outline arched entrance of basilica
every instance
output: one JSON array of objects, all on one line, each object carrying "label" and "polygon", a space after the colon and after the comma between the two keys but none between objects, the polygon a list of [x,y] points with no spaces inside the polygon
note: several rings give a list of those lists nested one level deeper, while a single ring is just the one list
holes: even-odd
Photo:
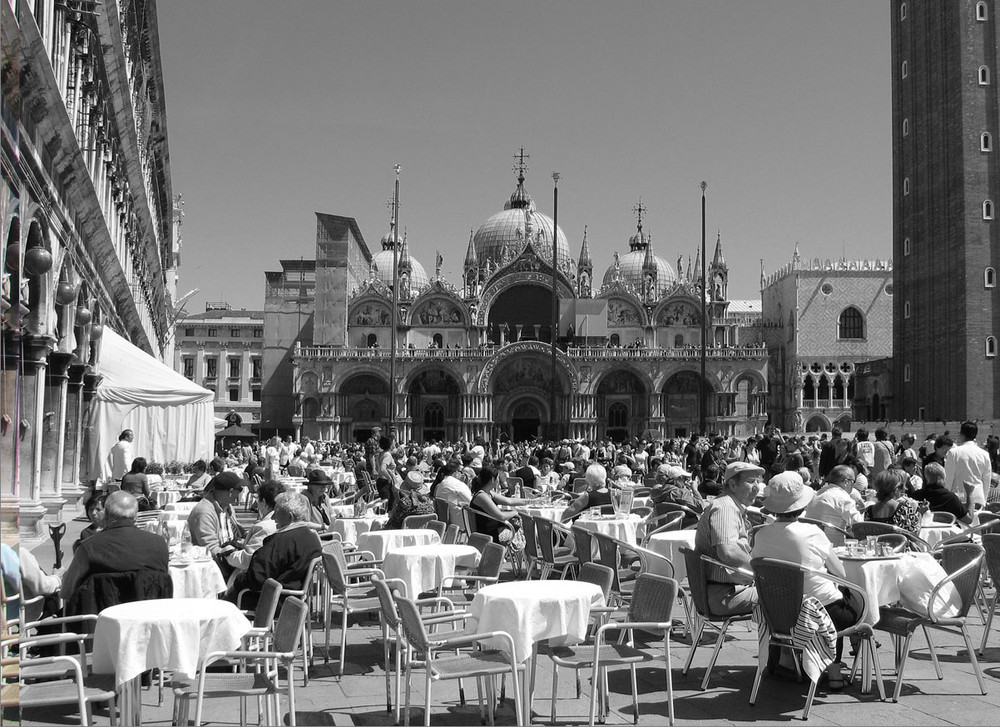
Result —
[{"label": "arched entrance of basilica", "polygon": [[530,441],[540,436],[544,413],[538,402],[531,399],[523,399],[514,404],[511,410],[510,420],[511,438],[514,442]]},{"label": "arched entrance of basilica", "polygon": [[502,433],[507,433],[513,441],[523,441],[546,435],[546,428],[550,421],[550,402],[555,391],[555,414],[552,418],[556,424],[566,424],[566,392],[570,387],[566,372],[557,368],[556,380],[552,379],[551,360],[533,351],[517,354],[500,363],[496,372],[491,379],[496,429]]},{"label": "arched entrance of basilica", "polygon": [[461,422],[462,388],[458,382],[449,372],[438,369],[428,369],[414,377],[408,386],[407,412],[413,426],[412,435],[415,440],[423,442],[429,439],[458,439]]}]

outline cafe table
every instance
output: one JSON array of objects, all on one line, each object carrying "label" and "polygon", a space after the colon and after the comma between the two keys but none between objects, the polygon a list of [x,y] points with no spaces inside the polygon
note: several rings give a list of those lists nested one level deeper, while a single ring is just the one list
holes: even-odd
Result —
[{"label": "cafe table", "polygon": [[187,517],[197,504],[197,502],[172,502],[164,506],[163,511],[181,513],[183,517]]},{"label": "cafe table", "polygon": [[563,513],[567,509],[567,505],[541,505],[537,506],[531,505],[526,505],[517,509],[532,517],[538,517],[552,521],[559,522]]},{"label": "cafe table", "polygon": [[[490,585],[480,588],[469,607],[470,618],[467,624],[467,632],[504,631],[512,636],[516,662],[521,663],[537,657],[537,644],[545,639],[553,646],[575,644],[584,640],[591,620],[591,609],[605,607],[605,600],[601,587],[590,583],[562,580],[558,581],[515,581]],[[525,698],[523,702],[526,715],[531,716],[531,679],[527,672],[523,683]],[[505,648],[505,641],[486,644],[495,648]]]},{"label": "cafe table", "polygon": [[389,518],[385,515],[376,515],[368,510],[363,517],[342,517],[334,519],[329,530],[340,534],[343,542],[356,545],[361,534],[379,530]]},{"label": "cafe table", "polygon": [[670,561],[673,566],[673,573],[668,572],[667,568],[657,559],[651,559],[649,572],[653,574],[673,577],[679,582],[686,580],[686,564],[684,556],[680,552],[680,548],[684,547],[693,550],[695,542],[695,530],[679,530],[659,533],[650,536],[646,544],[646,548]]},{"label": "cafe table", "polygon": [[399,530],[387,530],[371,531],[359,535],[357,539],[357,546],[358,550],[371,552],[376,560],[382,561],[388,552],[397,548],[418,545],[426,545],[439,544],[441,540],[439,535],[435,531],[427,529],[401,529]]},{"label": "cafe table", "polygon": [[229,651],[239,649],[242,637],[250,630],[251,622],[233,603],[215,599],[183,599],[174,598],[137,601],[109,607],[99,613],[93,640],[92,671],[97,674],[113,674],[122,702],[121,707],[124,724],[141,724],[139,678],[143,672],[155,668],[172,671],[190,678],[195,677],[200,660],[212,651]]},{"label": "cafe table", "polygon": [[226,582],[218,565],[212,557],[206,554],[198,556],[184,556],[178,555],[171,558],[168,565],[173,587],[174,598],[212,599],[225,592],[227,588]]},{"label": "cafe table", "polygon": [[406,585],[409,598],[417,598],[418,594],[436,590],[445,579],[455,575],[457,568],[475,568],[480,558],[480,553],[475,547],[467,545],[439,544],[407,546],[390,549],[386,554],[381,567],[387,579],[401,579]]},{"label": "cafe table", "polygon": [[614,538],[633,545],[637,545],[637,529],[644,522],[640,516],[632,514],[625,515],[600,515],[595,518],[578,517],[574,524],[586,529]]},{"label": "cafe table", "polygon": [[176,502],[180,499],[180,492],[176,489],[152,489],[151,495],[155,501],[157,509],[162,509],[168,504]]}]

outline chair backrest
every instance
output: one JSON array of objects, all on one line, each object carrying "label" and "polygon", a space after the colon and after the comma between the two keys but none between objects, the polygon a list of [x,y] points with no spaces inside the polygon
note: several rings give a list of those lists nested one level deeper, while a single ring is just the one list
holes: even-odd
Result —
[{"label": "chair backrest", "polygon": [[798,567],[768,558],[754,558],[751,562],[760,606],[764,617],[773,634],[786,637],[790,635],[799,617],[803,595],[804,574]]},{"label": "chair backrest", "polygon": [[491,542],[486,544],[476,570],[476,575],[491,578],[497,578],[499,577],[506,551],[505,547],[496,543]]},{"label": "chair backrest", "polygon": [[979,524],[980,527],[984,526],[981,531],[983,533],[1000,533],[1000,515],[981,511],[978,516]]},{"label": "chair backrest", "polygon": [[427,653],[429,640],[425,626],[422,620],[417,606],[412,600],[400,596],[395,599],[403,632],[407,642],[415,651],[420,658]]},{"label": "chair backrest", "polygon": [[600,505],[600,511],[602,515],[615,515],[615,509],[613,505]]},{"label": "chair backrest", "polygon": [[507,477],[507,482],[506,487],[509,492],[515,492],[517,487],[523,488],[523,478],[511,475]]},{"label": "chair backrest", "polygon": [[954,524],[956,521],[956,517],[952,512],[936,511],[932,511],[932,523]]},{"label": "chair backrest", "polygon": [[492,538],[486,534],[473,532],[469,537],[467,544],[478,549],[481,555],[484,553],[486,545],[493,543]]},{"label": "chair backrest", "polygon": [[552,525],[552,521],[545,518],[535,518],[535,524],[537,539],[537,544],[540,556],[545,563],[550,564],[554,564],[555,560],[553,542]]},{"label": "chair backrest", "polygon": [[533,560],[537,560],[540,556],[537,543],[535,518],[522,512],[521,514],[522,530],[525,540],[524,553],[526,557]]},{"label": "chair backrest", "polygon": [[699,553],[686,547],[680,547],[680,551],[685,560],[688,582],[688,592],[698,614],[704,618],[713,618],[709,603],[707,588],[707,565],[702,561]]},{"label": "chair backrest", "polygon": [[263,585],[254,612],[253,626],[257,628],[271,628],[278,606],[282,588],[281,583],[275,579],[269,577]]},{"label": "chair backrest", "polygon": [[899,553],[906,551],[908,546],[909,541],[902,533],[889,533],[877,536],[877,542],[882,543],[889,544],[893,551]]},{"label": "chair backrest", "polygon": [[339,543],[332,543],[330,547],[324,550],[321,557],[322,557],[323,568],[326,575],[327,581],[334,595],[341,596],[346,596],[348,587],[345,572],[347,571],[342,551],[337,550]]},{"label": "chair backrest", "polygon": [[628,611],[628,622],[652,622],[670,624],[673,608],[678,592],[678,584],[675,579],[648,573],[642,573],[637,576]]},{"label": "chair backrest", "polygon": [[619,573],[620,559],[618,545],[614,539],[608,536],[596,532],[592,535],[598,545],[598,562],[612,569],[614,574],[612,589],[614,592],[621,593],[621,588]]},{"label": "chair backrest", "polygon": [[985,562],[992,582],[995,588],[1000,588],[1000,534],[996,533],[987,533],[982,535],[982,545],[984,549]]},{"label": "chair backrest", "polygon": [[403,529],[422,529],[430,522],[436,519],[436,515],[432,513],[427,514],[411,515],[404,518],[402,525]]},{"label": "chair backrest", "polygon": [[644,520],[646,520],[651,517],[654,513],[653,508],[648,506],[634,506],[631,510],[631,514],[637,515]]},{"label": "chair backrest", "polygon": [[605,598],[609,597],[613,585],[614,577],[614,571],[610,568],[599,563],[586,562],[581,565],[576,579],[580,582],[591,583],[600,587]]},{"label": "chair backrest", "polygon": [[449,502],[441,498],[434,498],[433,502],[436,516],[436,519],[447,523],[451,522],[450,518],[451,506]]},{"label": "chair backrest", "polygon": [[586,479],[582,477],[576,477],[573,482],[573,493],[578,494],[587,491],[589,488],[589,486]]},{"label": "chair backrest", "polygon": [[302,599],[293,596],[286,599],[274,628],[274,636],[273,645],[274,651],[288,655],[293,655],[302,638],[306,618],[308,614],[308,607]]},{"label": "chair backrest", "polygon": [[941,549],[941,563],[955,587],[962,602],[958,616],[964,619],[975,600],[980,581],[980,575],[985,553],[983,547],[974,543],[960,543],[946,546]]},{"label": "chair backrest", "polygon": [[579,565],[581,566],[593,560],[593,531],[588,530],[578,525],[571,525],[571,532],[573,533],[575,554]]},{"label": "chair backrest", "polygon": [[105,493],[108,494],[115,492],[121,491],[121,485],[118,483],[109,483],[105,485],[104,490]]},{"label": "chair backrest", "polygon": [[861,540],[865,539],[868,535],[876,536],[895,532],[894,526],[887,523],[883,523],[867,521],[862,521],[853,524],[851,527],[851,532],[854,538]]},{"label": "chair backrest", "polygon": [[460,531],[459,526],[452,524],[448,525],[442,538],[442,544],[457,544]]},{"label": "chair backrest", "polygon": [[476,530],[475,515],[469,506],[463,506],[460,511],[460,520],[461,526],[465,533],[468,544],[472,544],[472,537],[477,534]]},{"label": "chair backrest", "polygon": [[406,597],[406,583],[400,579],[379,579],[371,580],[380,604],[382,616],[386,624],[390,629],[395,630],[399,628],[400,620],[395,598],[399,596]]},{"label": "chair backrest", "polygon": [[683,522],[685,518],[685,513],[678,511],[675,511],[666,513],[655,518],[651,524],[654,529],[660,529],[664,531],[678,531],[682,529]]},{"label": "chair backrest", "polygon": [[439,537],[443,542],[447,526],[445,522],[436,519],[428,522],[424,527],[426,529],[431,530],[437,533]]}]

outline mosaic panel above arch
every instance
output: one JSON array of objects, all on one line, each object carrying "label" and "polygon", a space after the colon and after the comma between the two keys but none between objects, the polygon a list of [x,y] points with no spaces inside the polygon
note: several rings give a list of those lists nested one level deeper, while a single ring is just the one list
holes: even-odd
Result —
[{"label": "mosaic panel above arch", "polygon": [[700,313],[694,304],[688,301],[681,300],[669,302],[658,311],[656,318],[657,325],[664,326],[696,326],[700,325],[701,319]]},{"label": "mosaic panel above arch", "polygon": [[638,307],[627,301],[617,298],[608,299],[607,316],[609,326],[616,326],[631,327],[640,326],[645,324],[644,316]]},{"label": "mosaic panel above arch", "polygon": [[439,298],[435,298],[420,304],[413,309],[410,318],[411,325],[444,326],[466,326],[466,313],[454,302]]},{"label": "mosaic panel above arch", "polygon": [[377,302],[367,301],[363,301],[353,305],[350,316],[351,324],[355,326],[386,326],[390,325],[391,317],[391,311],[388,306]]},{"label": "mosaic panel above arch", "polygon": [[[498,384],[504,376],[502,386],[509,387],[516,383],[521,384],[525,387],[545,387],[551,385],[551,347],[547,344],[530,341],[522,341],[505,347],[488,361],[480,374],[477,388],[479,393],[485,394],[493,392],[501,393],[494,385],[494,378]],[[565,381],[567,388],[562,391],[567,394],[579,391],[579,377],[576,371],[564,353],[557,351],[557,375],[561,379],[560,388]],[[507,370],[509,364],[513,364],[514,368]],[[504,388],[505,391],[514,389]]]}]

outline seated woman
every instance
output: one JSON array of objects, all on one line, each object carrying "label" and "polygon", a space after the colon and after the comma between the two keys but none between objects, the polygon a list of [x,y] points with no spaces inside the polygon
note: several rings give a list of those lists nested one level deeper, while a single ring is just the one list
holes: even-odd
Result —
[{"label": "seated woman", "polygon": [[475,512],[474,527],[476,532],[488,535],[497,543],[501,542],[499,534],[505,528],[504,523],[519,517],[515,511],[501,511],[496,501],[501,499],[508,502],[518,502],[518,500],[509,499],[493,493],[498,481],[496,470],[489,466],[483,466],[471,485],[472,495],[470,509]]},{"label": "seated woman", "polygon": [[561,520],[565,522],[576,519],[579,514],[592,507],[599,507],[612,504],[611,493],[607,484],[607,471],[603,465],[593,464],[586,469],[585,476],[588,486],[588,490],[580,494],[566,509],[562,515]]},{"label": "seated woman", "polygon": [[876,475],[873,482],[877,502],[864,509],[864,519],[868,521],[886,523],[896,526],[915,534],[919,532],[923,511],[918,503],[905,495],[907,477],[902,470],[888,469]]},{"label": "seated woman", "polygon": [[83,541],[101,531],[104,526],[104,504],[107,496],[99,492],[94,492],[85,504],[85,512],[90,524],[80,532],[79,538],[75,541],[72,547],[74,553]]},{"label": "seated woman", "polygon": [[401,529],[405,518],[413,515],[434,514],[433,500],[427,487],[424,484],[422,475],[416,471],[411,471],[401,483],[397,492],[387,521],[383,529]]},{"label": "seated woman", "polygon": [[[765,557],[794,562],[815,570],[824,571],[841,578],[845,577],[844,568],[830,541],[821,530],[809,524],[798,522],[798,518],[815,495],[796,472],[786,471],[772,477],[767,486],[762,508],[776,517],[775,522],[766,525],[756,532],[751,558]],[[806,574],[803,583],[803,597],[814,596],[824,607],[838,631],[854,624],[858,618],[860,604],[852,598],[851,592],[824,578]],[[835,660],[828,668],[829,687],[837,690],[845,685],[842,670],[846,667],[841,663],[843,640],[839,639],[836,648]]]},{"label": "seated woman", "polygon": [[138,502],[140,512],[153,509],[150,498],[150,489],[145,472],[147,465],[147,460],[142,457],[138,457],[133,460],[130,471],[123,476],[121,483],[122,491],[128,492],[134,496]]},{"label": "seated woman", "polygon": [[[184,485],[184,489],[203,491],[211,480],[212,476],[207,473],[208,468],[207,463],[203,460],[198,460],[191,465],[192,471],[190,478]],[[256,461],[251,459],[246,471],[248,471],[256,465]]]}]

